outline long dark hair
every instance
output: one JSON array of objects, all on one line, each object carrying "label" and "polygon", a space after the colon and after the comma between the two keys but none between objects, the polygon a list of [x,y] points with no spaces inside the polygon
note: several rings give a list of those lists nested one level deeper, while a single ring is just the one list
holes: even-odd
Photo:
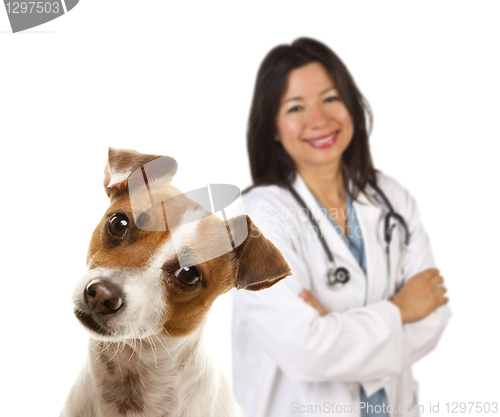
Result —
[{"label": "long dark hair", "polygon": [[[258,71],[247,129],[247,146],[253,183],[245,192],[256,186],[263,185],[278,185],[282,187],[289,187],[296,177],[295,163],[282,146],[281,142],[274,140],[277,133],[276,119],[281,99],[286,90],[289,73],[293,70],[314,62],[322,64],[336,85],[339,94],[353,121],[354,131],[352,141],[342,155],[342,165],[344,186],[354,199],[364,190],[368,182],[377,182],[370,152],[368,139],[372,124],[372,114],[368,103],[357,87],[353,78],[344,64],[332,50],[321,42],[308,38],[300,38],[288,45],[280,45],[272,49],[265,57]],[[348,180],[352,181],[353,188],[348,190]]]}]

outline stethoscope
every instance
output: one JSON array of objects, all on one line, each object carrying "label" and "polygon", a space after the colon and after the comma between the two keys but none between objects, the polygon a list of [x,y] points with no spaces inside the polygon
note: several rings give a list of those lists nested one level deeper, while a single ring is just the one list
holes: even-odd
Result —
[{"label": "stethoscope", "polygon": [[[389,290],[390,284],[390,246],[393,230],[396,226],[396,223],[390,225],[391,218],[395,219],[402,227],[404,231],[404,239],[401,246],[399,260],[398,258],[397,270],[400,270],[409,241],[410,236],[406,222],[403,217],[394,210],[390,202],[384,192],[374,183],[370,181],[370,184],[381,198],[389,210],[384,219],[384,239],[386,246],[387,272],[386,289],[386,295]],[[320,231],[319,225],[314,218],[306,204],[293,187],[288,188],[299,204],[305,211],[312,225],[316,228],[318,237],[329,260],[329,265],[326,276],[328,286],[332,289],[341,289],[350,279],[350,272],[344,267],[337,267],[333,255]]]}]

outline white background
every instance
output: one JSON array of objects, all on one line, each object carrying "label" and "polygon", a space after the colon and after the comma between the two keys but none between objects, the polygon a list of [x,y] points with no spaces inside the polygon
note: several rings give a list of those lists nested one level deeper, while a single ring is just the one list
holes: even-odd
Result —
[{"label": "white background", "polygon": [[[59,19],[24,33],[12,34],[5,11],[0,7],[0,32],[1,244],[1,416],[56,416],[86,356],[87,335],[74,318],[70,298],[74,284],[85,271],[86,250],[91,233],[108,205],[101,181],[109,145],[175,157],[180,165],[174,184],[185,190],[225,181],[243,188],[250,184],[245,139],[246,124],[257,67],[270,48],[303,35],[316,38],[329,45],[344,60],[374,110],[375,122],[371,143],[375,165],[409,189],[418,201],[440,270],[448,285],[454,315],[437,349],[414,367],[427,416],[430,403],[440,402],[440,415],[445,415],[445,402],[458,401],[500,402],[498,387],[499,278],[498,253],[498,160],[500,79],[498,1],[360,1],[184,2],[111,0],[99,1],[82,0],[75,9]],[[215,361],[230,375],[230,294],[216,301],[206,329],[207,343]]]}]

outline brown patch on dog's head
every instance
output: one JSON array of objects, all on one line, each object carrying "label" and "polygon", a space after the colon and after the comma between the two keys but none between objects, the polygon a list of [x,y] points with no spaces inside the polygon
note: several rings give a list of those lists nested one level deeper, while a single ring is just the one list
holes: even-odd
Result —
[{"label": "brown patch on dog's head", "polygon": [[[163,215],[152,215],[162,211],[162,200],[172,200],[175,196],[177,204],[168,208],[168,222],[173,226],[179,223],[185,209],[189,207],[193,210],[197,210],[200,206],[186,198],[182,199],[182,192],[169,183],[177,170],[177,162],[171,157],[140,153],[134,150],[109,148],[103,183],[106,193],[110,199],[110,205],[94,231],[91,240],[87,256],[87,261],[90,269],[98,266],[130,268],[145,266],[153,253],[169,237],[169,228]],[[127,236],[119,237],[111,235],[109,225],[115,215],[123,217],[128,224]],[[160,224],[151,224],[148,231],[147,218]],[[137,213],[143,206],[145,213]],[[131,204],[131,190],[133,199],[136,204]],[[150,192],[154,183],[155,191]]]}]

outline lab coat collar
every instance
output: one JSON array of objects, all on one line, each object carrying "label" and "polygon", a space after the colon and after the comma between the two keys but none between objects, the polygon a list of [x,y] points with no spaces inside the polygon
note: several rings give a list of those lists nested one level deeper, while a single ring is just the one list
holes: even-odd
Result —
[{"label": "lab coat collar", "polygon": [[[380,257],[379,246],[383,242],[379,237],[382,230],[381,219],[383,212],[381,205],[372,203],[364,193],[360,193],[356,201],[352,201],[353,206],[361,229],[365,248],[367,279],[368,289],[374,288],[374,280],[382,265]],[[333,254],[337,267],[343,266],[353,273],[364,275],[363,271],[349,249],[338,234],[333,228],[330,222],[322,211],[315,198],[300,175],[297,173],[296,178],[292,185],[302,198],[316,220],[328,246]],[[369,186],[366,191],[370,196],[375,195],[376,197],[376,192]],[[367,295],[367,303],[372,298],[369,291]],[[305,221],[310,222],[306,217]]]}]

